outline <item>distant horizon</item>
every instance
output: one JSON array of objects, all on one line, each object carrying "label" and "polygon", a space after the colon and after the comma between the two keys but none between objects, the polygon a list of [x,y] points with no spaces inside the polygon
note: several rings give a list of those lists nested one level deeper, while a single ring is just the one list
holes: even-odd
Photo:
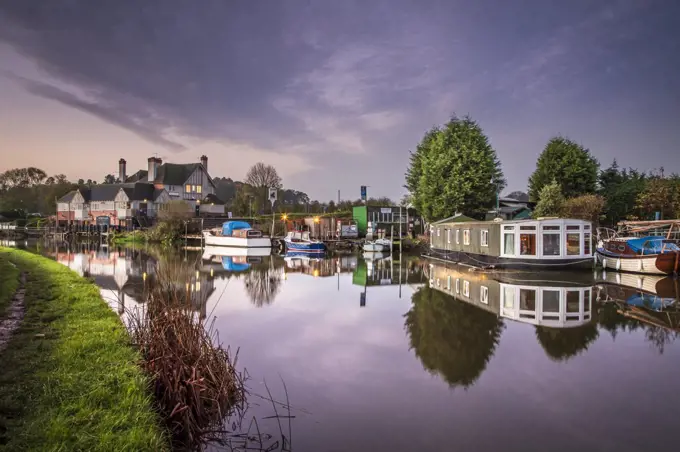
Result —
[{"label": "distant horizon", "polygon": [[680,172],[680,101],[677,55],[679,43],[674,20],[680,15],[680,3],[663,0],[643,2],[612,0],[597,2],[581,0],[556,5],[534,0],[518,5],[490,0],[458,5],[433,0],[315,3],[297,0],[267,4],[265,8],[253,3],[211,3],[199,8],[177,0],[149,0],[142,9],[134,2],[42,2],[27,8],[22,0],[0,2],[0,98],[11,107],[0,111],[0,170],[33,166],[53,175],[63,173],[71,180],[103,179],[107,174],[117,175],[118,158],[126,158],[129,170],[146,169],[146,158],[157,155],[166,163],[194,163],[204,154],[210,158],[210,174],[242,181],[249,167],[259,161],[275,166],[285,186],[307,193],[312,199],[325,200],[360,197],[359,186],[370,185],[369,194],[399,200],[406,192],[403,186],[410,153],[431,126],[445,123],[452,114],[469,114],[483,129],[497,153],[508,184],[502,194],[527,190],[527,181],[548,139],[561,134],[585,146],[605,169],[615,158],[621,167],[648,172],[664,167],[667,174]]}]

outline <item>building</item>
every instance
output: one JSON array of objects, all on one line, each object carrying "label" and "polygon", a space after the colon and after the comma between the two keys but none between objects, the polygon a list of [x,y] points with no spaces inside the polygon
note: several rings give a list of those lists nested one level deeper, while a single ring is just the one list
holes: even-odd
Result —
[{"label": "building", "polygon": [[500,198],[498,204],[498,210],[494,209],[487,212],[485,219],[488,221],[492,220],[498,216],[504,220],[513,220],[530,219],[535,203],[527,201],[520,201],[513,198]]},{"label": "building", "polygon": [[182,200],[187,202],[192,213],[204,198],[211,199],[214,204],[215,185],[208,173],[208,157],[202,156],[199,163],[182,164],[164,163],[156,157],[148,158],[148,169],[139,171],[128,177],[124,158],[119,160],[119,180],[124,183],[94,185],[83,187],[70,192],[57,201],[57,219],[61,222],[74,222],[80,224],[105,224],[113,226],[130,226],[134,220],[141,224],[147,219],[154,218],[164,205],[173,200]]},{"label": "building", "polygon": [[422,219],[413,208],[394,206],[384,207],[363,205],[363,206],[353,206],[353,218],[357,225],[360,237],[372,236],[378,230],[384,230],[388,236],[393,225],[395,235],[399,234],[399,228],[400,222],[402,227],[402,234],[406,235],[412,232],[414,235],[423,234],[423,223]]}]

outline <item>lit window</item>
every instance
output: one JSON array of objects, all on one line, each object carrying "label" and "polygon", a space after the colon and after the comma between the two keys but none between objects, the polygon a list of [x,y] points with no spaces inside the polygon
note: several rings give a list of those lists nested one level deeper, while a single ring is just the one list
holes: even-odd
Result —
[{"label": "lit window", "polygon": [[457,294],[460,293],[460,280],[458,277],[455,282],[455,291]]},{"label": "lit window", "polygon": [[585,233],[584,236],[584,254],[586,255],[590,255],[591,253],[591,234],[589,233]]},{"label": "lit window", "polygon": [[520,255],[529,255],[533,256],[536,255],[536,234],[520,234]]},{"label": "lit window", "polygon": [[566,233],[567,249],[567,255],[580,255],[580,233]]},{"label": "lit window", "polygon": [[447,290],[451,291],[451,279],[452,279],[450,275],[447,278]]},{"label": "lit window", "polygon": [[487,304],[489,303],[488,296],[488,287],[484,286],[481,286],[480,289],[480,300],[483,304]]},{"label": "lit window", "polygon": [[448,229],[446,230],[447,242],[447,243],[451,244],[451,231],[452,230]]},{"label": "lit window", "polygon": [[488,247],[488,230],[482,230],[480,240],[481,238],[481,246]]},{"label": "lit window", "polygon": [[202,186],[198,185],[197,187],[196,185],[196,192],[200,194],[201,192],[202,194]]},{"label": "lit window", "polygon": [[437,237],[440,237],[441,233],[441,229],[439,228],[437,228]]},{"label": "lit window", "polygon": [[185,187],[185,191],[188,193],[192,192],[191,191],[191,185],[189,184],[188,183]]},{"label": "lit window", "polygon": [[469,281],[464,281],[463,292],[463,294],[465,297],[469,297],[470,295],[470,285]]},{"label": "lit window", "polygon": [[470,245],[470,230],[467,229],[463,231],[463,237],[464,245]]},{"label": "lit window", "polygon": [[460,244],[460,230],[458,229],[456,229],[455,236],[455,240],[456,244]]}]

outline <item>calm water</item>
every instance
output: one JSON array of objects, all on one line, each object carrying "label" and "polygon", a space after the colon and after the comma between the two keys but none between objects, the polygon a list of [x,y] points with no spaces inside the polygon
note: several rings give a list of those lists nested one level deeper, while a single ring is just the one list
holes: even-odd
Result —
[{"label": "calm water", "polygon": [[[93,276],[115,310],[136,305],[134,299],[157,265],[171,265],[179,261],[196,262],[197,273],[186,276],[198,314],[208,320],[214,317],[222,341],[240,349],[239,365],[248,369],[252,390],[266,395],[265,380],[276,398],[285,400],[284,380],[292,407],[292,451],[534,451],[677,451],[677,415],[680,405],[680,341],[675,341],[680,322],[674,303],[680,284],[672,279],[608,273],[549,274],[483,273],[413,258],[371,260],[353,254],[320,261],[274,257],[234,257],[185,252],[170,254],[155,251],[111,249],[107,251],[43,250],[74,270]],[[274,414],[271,405],[255,399],[248,415],[259,419],[260,428],[276,436],[279,428],[275,421],[262,418]]]}]

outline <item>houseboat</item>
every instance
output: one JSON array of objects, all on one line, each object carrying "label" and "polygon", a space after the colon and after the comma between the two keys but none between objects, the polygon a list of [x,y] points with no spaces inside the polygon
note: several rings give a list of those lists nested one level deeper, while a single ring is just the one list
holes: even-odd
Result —
[{"label": "houseboat", "polygon": [[594,262],[592,252],[592,226],[590,222],[576,219],[542,218],[531,220],[520,220],[468,221],[467,217],[457,215],[432,224],[430,228],[430,248],[428,257],[486,268],[514,268],[550,270],[571,269],[592,269]]},{"label": "houseboat", "polygon": [[216,228],[203,231],[205,245],[210,246],[221,246],[247,248],[271,248],[272,244],[270,237],[266,236],[260,231],[251,227],[249,223],[242,221],[230,221],[223,223],[222,228]]}]

